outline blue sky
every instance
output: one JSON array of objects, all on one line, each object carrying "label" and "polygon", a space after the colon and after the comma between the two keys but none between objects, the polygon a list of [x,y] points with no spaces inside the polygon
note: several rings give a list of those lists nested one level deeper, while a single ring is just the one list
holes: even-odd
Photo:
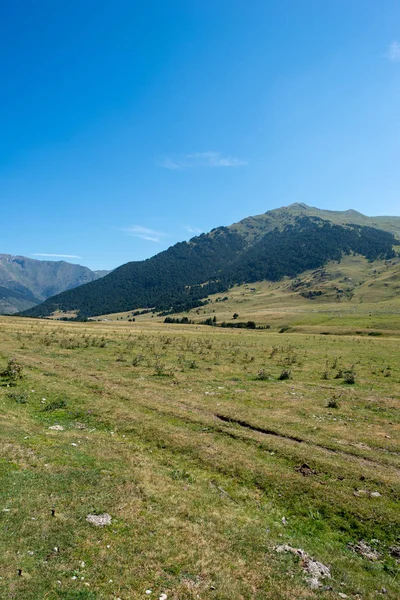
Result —
[{"label": "blue sky", "polygon": [[0,183],[1,237],[0,252],[43,258],[47,255],[65,255],[67,260],[95,268],[113,268],[130,260],[141,260],[200,232],[297,201],[334,210],[353,208],[367,214],[400,214],[400,3],[396,0],[143,0],[16,0],[0,3]]}]

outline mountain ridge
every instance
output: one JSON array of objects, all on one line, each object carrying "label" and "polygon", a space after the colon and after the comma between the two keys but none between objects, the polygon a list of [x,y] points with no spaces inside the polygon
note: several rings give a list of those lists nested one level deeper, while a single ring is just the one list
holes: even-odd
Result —
[{"label": "mountain ridge", "polygon": [[397,242],[393,232],[400,234],[400,218],[381,218],[381,228],[370,227],[379,217],[367,217],[356,211],[325,211],[302,204],[295,204],[244,219],[227,227],[222,226],[197,236],[186,242],[180,242],[144,261],[129,262],[119,267],[103,278],[51,297],[42,304],[22,313],[23,316],[47,317],[58,311],[68,313],[75,312],[81,318],[140,308],[151,308],[164,312],[185,310],[202,305],[206,296],[226,290],[233,285],[260,280],[276,281],[285,276],[293,277],[305,270],[319,267],[331,260],[339,260],[343,254],[358,253],[370,260],[395,256],[393,248]]},{"label": "mountain ridge", "polygon": [[87,267],[62,261],[49,261],[33,259],[20,255],[0,254],[0,312],[4,314],[10,314],[30,308],[44,301],[49,297],[82,284],[93,281],[105,275],[109,271],[92,271]]}]

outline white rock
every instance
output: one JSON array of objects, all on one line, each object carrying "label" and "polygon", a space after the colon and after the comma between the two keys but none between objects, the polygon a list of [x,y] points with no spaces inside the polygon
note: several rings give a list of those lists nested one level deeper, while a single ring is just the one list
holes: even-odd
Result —
[{"label": "white rock", "polygon": [[61,425],[54,425],[49,427],[50,430],[59,431],[64,431],[64,427]]},{"label": "white rock", "polygon": [[[99,526],[103,526],[111,524],[112,518],[108,513],[102,513],[104,514],[97,515],[91,514],[87,515],[86,520],[88,522],[94,525]],[[111,546],[107,545],[107,549]]]}]

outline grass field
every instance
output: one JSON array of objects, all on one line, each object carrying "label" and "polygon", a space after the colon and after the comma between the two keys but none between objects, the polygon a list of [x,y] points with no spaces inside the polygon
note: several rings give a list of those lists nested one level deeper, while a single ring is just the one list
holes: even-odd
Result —
[{"label": "grass field", "polygon": [[[163,325],[155,318],[133,323],[121,322],[68,323],[0,317],[0,372],[13,357],[22,368],[23,379],[1,378],[0,477],[0,598],[21,600],[62,599],[66,600],[159,598],[180,599],[224,599],[400,598],[399,472],[400,324],[395,309],[366,312],[363,304],[355,315],[348,306],[329,324],[322,303],[306,313],[306,302],[285,309],[276,304],[272,330],[230,330],[194,325]],[[277,553],[276,548],[285,544],[300,549],[330,568],[331,578],[321,579],[321,588],[312,590],[301,558],[290,552]],[[99,528],[86,521],[87,514],[111,514],[112,523]],[[383,336],[354,335],[360,327],[371,333],[371,319],[378,324]],[[286,320],[293,328],[291,333],[277,333]],[[348,335],[334,335],[343,326]]]}]

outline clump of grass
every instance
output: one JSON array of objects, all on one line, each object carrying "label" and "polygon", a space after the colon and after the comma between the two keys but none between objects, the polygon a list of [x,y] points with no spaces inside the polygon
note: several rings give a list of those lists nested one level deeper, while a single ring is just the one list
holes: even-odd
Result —
[{"label": "clump of grass", "polygon": [[289,369],[283,369],[281,373],[278,378],[278,380],[283,381],[281,380],[286,380],[291,379],[291,370]]},{"label": "clump of grass", "polygon": [[194,369],[198,368],[198,365],[196,361],[194,360],[190,360],[188,365],[190,369]]},{"label": "clump of grass", "polygon": [[7,397],[13,399],[19,404],[26,404],[28,401],[28,394],[24,393],[22,394],[11,393],[7,394]]},{"label": "clump of grass", "polygon": [[183,481],[187,483],[194,483],[195,481],[194,477],[184,469],[175,469],[171,472],[171,476],[173,480],[179,480]]},{"label": "clump of grass", "polygon": [[23,375],[23,368],[16,358],[11,358],[8,362],[6,369],[0,373],[0,377],[6,380],[9,385],[14,386],[17,384],[18,380],[22,379]]},{"label": "clump of grass", "polygon": [[62,409],[67,407],[67,403],[65,399],[58,399],[54,400],[48,404],[43,408],[43,411],[49,412],[54,411],[58,409]]},{"label": "clump of grass", "polygon": [[141,354],[137,354],[137,355],[133,357],[132,362],[132,366],[138,366],[143,362],[144,358],[145,357]]}]

